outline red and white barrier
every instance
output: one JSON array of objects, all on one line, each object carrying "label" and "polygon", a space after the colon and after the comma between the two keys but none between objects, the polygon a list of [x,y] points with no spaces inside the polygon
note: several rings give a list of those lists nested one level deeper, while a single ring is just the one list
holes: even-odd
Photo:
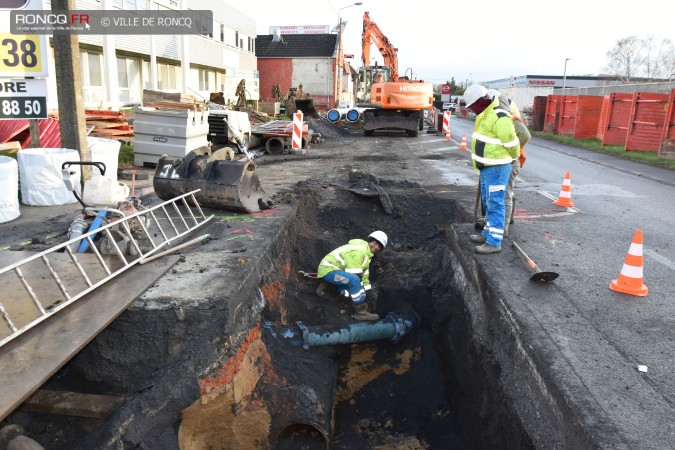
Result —
[{"label": "red and white barrier", "polygon": [[444,112],[443,119],[443,134],[449,134],[450,132],[450,119],[451,113],[448,109]]},{"label": "red and white barrier", "polygon": [[299,111],[293,114],[293,122],[292,145],[292,150],[298,150],[302,148],[302,139],[303,117],[303,112]]}]

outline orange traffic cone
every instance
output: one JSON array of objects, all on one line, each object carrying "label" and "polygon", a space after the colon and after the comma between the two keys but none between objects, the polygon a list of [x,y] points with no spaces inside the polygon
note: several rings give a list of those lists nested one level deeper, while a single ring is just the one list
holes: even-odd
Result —
[{"label": "orange traffic cone", "polygon": [[575,207],[571,199],[571,189],[570,174],[568,171],[565,176],[559,196],[557,200],[552,203],[559,206],[568,207]]},{"label": "orange traffic cone", "polygon": [[462,150],[468,150],[466,138],[466,134],[464,134],[462,138],[462,140],[459,149]]},{"label": "orange traffic cone", "polygon": [[451,136],[449,131],[448,131],[445,136],[445,140],[451,140]]},{"label": "orange traffic cone", "polygon": [[643,239],[641,230],[636,230],[623,266],[620,273],[619,278],[612,281],[609,287],[611,290],[636,296],[646,296],[648,292],[648,288],[643,283]]}]

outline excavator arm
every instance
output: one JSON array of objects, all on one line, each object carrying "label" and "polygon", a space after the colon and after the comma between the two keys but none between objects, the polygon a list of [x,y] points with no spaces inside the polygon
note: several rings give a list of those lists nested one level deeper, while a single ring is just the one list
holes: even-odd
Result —
[{"label": "excavator arm", "polygon": [[383,57],[383,66],[390,68],[390,73],[391,81],[398,81],[398,66],[397,53],[398,49],[394,47],[386,36],[382,32],[376,23],[371,20],[369,16],[369,12],[365,11],[363,19],[362,48],[362,64],[364,67],[370,65],[370,51],[371,43],[375,44]]}]

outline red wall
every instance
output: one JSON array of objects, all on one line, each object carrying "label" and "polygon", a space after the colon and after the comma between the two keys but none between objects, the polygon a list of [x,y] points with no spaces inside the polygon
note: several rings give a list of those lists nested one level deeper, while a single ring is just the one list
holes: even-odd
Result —
[{"label": "red wall", "polygon": [[668,101],[668,108],[665,121],[664,122],[664,126],[661,145],[659,151],[659,157],[662,158],[675,159],[675,89],[672,89]]},{"label": "red wall", "polygon": [[625,147],[625,151],[658,151],[661,143],[668,102],[668,95],[664,94],[641,92],[637,92],[633,94],[633,107],[626,140]]},{"label": "red wall", "polygon": [[275,101],[272,97],[272,90],[275,84],[279,84],[283,96],[287,96],[290,87],[296,87],[292,85],[293,60],[289,58],[258,58],[257,62],[260,75],[260,94],[262,101]]},{"label": "red wall", "polygon": [[557,95],[549,95],[547,98],[547,102],[544,123],[544,127],[543,132],[549,133],[558,134],[558,127],[559,123],[560,109],[561,101],[563,96]]},{"label": "red wall", "polygon": [[573,135],[577,117],[577,96],[564,95],[562,99],[560,107],[560,115],[557,134],[562,135]]},{"label": "red wall", "polygon": [[602,109],[604,97],[596,96],[578,96],[576,119],[574,131],[574,138],[579,139],[590,139],[596,137],[599,124],[601,109]]},{"label": "red wall", "polygon": [[597,134],[602,135],[602,145],[623,145],[625,144],[629,121],[631,116],[632,102],[633,94],[627,93],[610,93],[606,110],[602,108],[605,115],[602,119],[603,131],[599,130]]}]

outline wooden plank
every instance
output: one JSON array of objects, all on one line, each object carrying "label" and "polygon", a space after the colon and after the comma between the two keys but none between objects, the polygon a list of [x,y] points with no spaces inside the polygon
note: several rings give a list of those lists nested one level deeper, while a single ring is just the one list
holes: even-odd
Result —
[{"label": "wooden plank", "polygon": [[123,397],[119,396],[110,396],[61,391],[43,390],[39,390],[22,404],[20,409],[25,411],[56,414],[81,417],[87,417],[101,419],[106,419],[115,409]]},{"label": "wooden plank", "polygon": [[143,106],[148,107],[153,107],[158,109],[179,110],[201,110],[205,109],[205,105],[200,103],[196,103],[192,104],[177,102],[161,101],[156,101],[154,102],[144,102]]},{"label": "wooden plank", "polygon": [[[104,284],[100,288],[84,297],[0,348],[0,373],[2,373],[2,383],[0,387],[0,420],[5,418],[84,347],[173,266],[180,258],[174,254],[147,264],[132,267],[114,279]],[[0,252],[1,266],[9,265],[6,258],[13,256],[20,260],[32,255],[32,252]]]},{"label": "wooden plank", "polygon": [[191,103],[195,103],[195,99],[192,95],[181,93],[166,92],[144,89],[143,92],[143,97],[142,101],[144,105],[148,102],[168,101],[175,102]]}]

